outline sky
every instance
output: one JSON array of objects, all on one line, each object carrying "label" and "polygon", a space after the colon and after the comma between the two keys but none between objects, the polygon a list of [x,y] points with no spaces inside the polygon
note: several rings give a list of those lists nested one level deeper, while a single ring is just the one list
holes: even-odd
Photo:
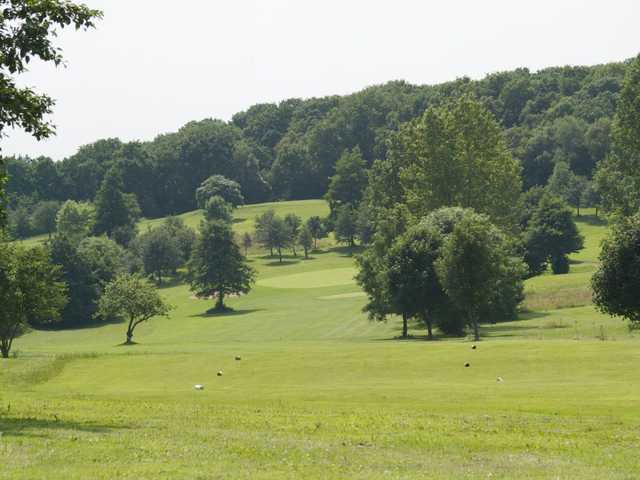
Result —
[{"label": "sky", "polygon": [[233,114],[257,103],[355,92],[369,85],[401,79],[417,84],[434,84],[464,76],[478,79],[491,72],[526,67],[532,70],[561,65],[590,65],[627,59],[640,53],[640,0],[384,0],[85,0],[86,5],[103,10],[104,17],[91,32],[65,31],[56,39],[66,58],[66,69],[37,63],[18,82],[54,97],[56,105],[50,119],[56,126],[57,136],[38,142],[19,130],[0,140],[3,155],[47,155],[57,160],[73,154],[80,146],[103,138],[118,137],[124,140],[151,140],[159,134],[175,131],[189,121],[210,118],[230,120]]}]

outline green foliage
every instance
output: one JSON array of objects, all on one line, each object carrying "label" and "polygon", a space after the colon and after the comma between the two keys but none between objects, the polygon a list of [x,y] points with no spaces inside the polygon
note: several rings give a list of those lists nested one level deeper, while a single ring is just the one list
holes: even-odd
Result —
[{"label": "green foliage", "polygon": [[135,196],[125,194],[121,172],[114,166],[107,173],[96,196],[95,202],[96,212],[96,219],[94,230],[97,235],[105,234],[126,246],[136,235],[136,223],[140,216],[140,211]]},{"label": "green foliage", "polygon": [[132,344],[134,331],[138,325],[158,316],[168,316],[171,307],[165,303],[154,287],[150,285],[140,276],[129,274],[120,274],[107,284],[99,301],[96,316],[105,319],[117,318],[128,322],[125,344]]},{"label": "green foliage", "polygon": [[[295,239],[292,234],[291,226],[282,218],[276,215],[274,209],[269,209],[255,219],[255,236],[257,240],[264,248],[269,248],[271,257],[277,250],[280,264],[282,262],[282,250],[290,246]],[[289,222],[294,221],[293,217],[290,217]]]},{"label": "green foliage", "polygon": [[62,205],[57,214],[56,219],[56,231],[58,236],[61,236],[77,242],[90,235],[93,230],[95,223],[95,210],[92,205],[85,203],[80,203],[69,200]]},{"label": "green foliage", "polygon": [[592,278],[593,300],[596,306],[604,313],[614,316],[618,316],[636,323],[640,323],[640,297],[638,293],[640,289],[640,214],[622,219],[614,226],[609,236],[603,243],[600,255],[600,267]]},{"label": "green foliage", "polygon": [[392,154],[398,156],[402,167],[400,176],[405,198],[412,212],[418,217],[444,206],[457,206],[474,209],[489,216],[498,224],[506,226],[514,224],[513,210],[521,191],[520,167],[507,148],[502,129],[491,113],[478,101],[466,96],[456,101],[448,108],[430,108],[420,120],[413,122],[402,128]]},{"label": "green foliage", "polygon": [[255,271],[248,265],[238,246],[235,242],[231,226],[227,223],[219,221],[202,222],[193,254],[189,264],[189,279],[192,291],[201,297],[217,297],[216,305],[213,311],[223,311],[227,308],[224,303],[224,296],[244,294],[249,292],[255,279]]},{"label": "green foliage", "polygon": [[340,243],[344,243],[351,247],[355,246],[355,238],[357,234],[357,213],[350,204],[346,204],[338,209],[337,216],[335,223],[335,234],[336,238]]},{"label": "green foliage", "polygon": [[463,217],[450,234],[445,238],[440,257],[435,263],[437,276],[448,297],[468,325],[472,327],[475,339],[479,340],[479,324],[482,318],[482,313],[487,310],[503,284],[522,282],[517,274],[522,272],[518,262],[514,262],[508,242],[502,233],[490,223],[487,217],[470,213]]},{"label": "green foliage", "polygon": [[367,185],[367,167],[360,150],[358,146],[350,150],[345,150],[336,163],[335,168],[335,173],[330,179],[328,190],[325,196],[330,206],[332,212],[336,213],[339,208],[344,205],[350,205],[354,208],[357,208],[362,198],[363,193]]},{"label": "green foliage", "polygon": [[58,211],[60,208],[60,203],[56,201],[44,201],[37,204],[34,209],[31,218],[31,224],[35,234],[47,234],[51,235],[56,229],[56,219]]},{"label": "green foliage", "polygon": [[181,265],[187,262],[190,258],[196,239],[196,235],[194,230],[186,225],[182,218],[171,216],[166,218],[161,227],[165,229],[169,234],[177,242],[180,254]]},{"label": "green foliage", "polygon": [[8,358],[15,338],[25,332],[30,325],[40,325],[52,323],[58,320],[60,311],[67,302],[65,284],[61,281],[60,269],[49,262],[47,251],[42,247],[27,250],[8,243],[3,240],[0,244],[0,300],[2,304],[0,311],[0,353],[3,358]]},{"label": "green foliage", "polygon": [[205,208],[209,199],[215,197],[220,197],[226,202],[235,207],[244,203],[244,198],[242,194],[240,184],[221,175],[213,175],[203,181],[196,191],[196,199],[199,208]]},{"label": "green foliage", "polygon": [[144,272],[155,279],[158,285],[162,284],[162,277],[173,273],[184,263],[184,252],[180,249],[179,239],[173,235],[171,231],[163,225],[158,228],[152,229],[136,238],[134,248],[142,261]]},{"label": "green foliage", "polygon": [[103,290],[104,285],[126,269],[126,255],[124,250],[113,241],[105,237],[95,238],[89,237],[82,239],[57,234],[53,238],[50,245],[51,251],[51,261],[60,268],[62,278],[67,285],[69,300],[61,313],[61,325],[65,327],[88,325],[92,320],[97,307],[97,302]]},{"label": "green foliage", "polygon": [[297,256],[296,249],[296,245],[302,224],[302,220],[299,216],[294,213],[290,213],[284,216],[284,221],[288,230],[289,238],[289,245],[292,249],[294,256]]},{"label": "green foliage", "polygon": [[227,223],[231,223],[233,219],[232,206],[219,195],[214,195],[206,200],[204,207],[204,218],[209,221],[219,220]]},{"label": "green foliage", "polygon": [[318,216],[312,216],[306,221],[306,226],[311,234],[313,239],[314,245],[313,243],[314,248],[317,248],[317,241],[327,236],[327,233],[323,227],[322,219]]},{"label": "green foliage", "polygon": [[300,231],[297,237],[297,243],[303,248],[304,252],[305,258],[308,258],[309,251],[313,248],[314,244],[314,239],[312,234],[310,230],[306,224]]},{"label": "green foliage", "polygon": [[248,253],[248,251],[253,245],[253,239],[250,233],[249,232],[245,232],[242,237],[242,246],[244,249],[244,253],[246,257]]},{"label": "green foliage", "polygon": [[567,255],[581,250],[584,245],[584,239],[579,233],[572,215],[571,211],[561,199],[550,194],[545,194],[540,199],[538,204],[531,207],[531,216],[529,222],[524,226],[525,260],[529,267],[530,275],[536,275],[544,271],[550,262],[554,273],[567,273],[569,268]]},{"label": "green foliage", "polygon": [[[16,76],[26,72],[31,58],[58,65],[63,62],[62,51],[51,42],[64,27],[74,26],[76,30],[94,27],[94,21],[102,16],[101,11],[90,9],[84,5],[78,5],[69,1],[55,0],[35,3],[29,0],[1,0],[2,16],[0,20],[0,29],[3,33],[0,45],[0,88],[2,92],[2,100],[0,104],[0,137],[9,128],[22,129],[39,140],[48,137],[54,133],[54,126],[44,118],[52,112],[54,100],[46,95],[38,93],[29,87],[18,86]],[[5,196],[6,172],[3,159],[0,163],[0,227],[4,228],[6,224]]]}]

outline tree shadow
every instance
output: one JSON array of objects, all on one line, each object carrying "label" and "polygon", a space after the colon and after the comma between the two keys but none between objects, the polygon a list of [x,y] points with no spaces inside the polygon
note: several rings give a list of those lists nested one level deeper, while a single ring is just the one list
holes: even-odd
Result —
[{"label": "tree shadow", "polygon": [[217,318],[235,316],[241,316],[250,314],[256,312],[263,311],[266,309],[257,308],[255,309],[240,309],[236,310],[232,309],[229,309],[225,311],[218,312],[204,313],[191,315],[190,318]]},{"label": "tree shadow", "polygon": [[164,277],[162,283],[160,284],[153,282],[157,289],[162,290],[172,288],[181,285],[185,283],[185,279],[183,275],[179,274],[169,277]]},{"label": "tree shadow", "polygon": [[232,223],[235,224],[243,223],[244,222],[248,220],[245,218],[233,218]]},{"label": "tree shadow", "polygon": [[597,226],[606,226],[608,223],[606,219],[602,217],[597,217],[594,215],[581,215],[580,217],[576,217],[577,221],[584,223],[588,225]]},{"label": "tree shadow", "polygon": [[276,267],[292,265],[296,264],[300,262],[300,260],[285,260],[283,259],[282,263],[278,260],[273,261],[266,263],[265,262],[265,266]]},{"label": "tree shadow", "polygon": [[46,433],[31,430],[68,430],[86,433],[109,433],[116,430],[130,429],[131,427],[127,425],[112,425],[76,422],[64,420],[59,420],[55,414],[52,419],[36,418],[31,417],[25,418],[17,418],[0,415],[0,430],[4,436],[21,437],[29,437],[33,438],[46,437]]},{"label": "tree shadow", "polygon": [[365,247],[361,246],[355,246],[351,247],[347,246],[340,246],[338,247],[334,247],[329,250],[330,252],[337,253],[343,256],[352,257],[364,251]]}]

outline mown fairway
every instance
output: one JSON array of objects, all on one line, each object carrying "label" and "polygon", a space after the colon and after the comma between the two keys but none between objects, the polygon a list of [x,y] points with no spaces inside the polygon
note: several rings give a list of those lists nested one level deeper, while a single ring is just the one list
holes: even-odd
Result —
[{"label": "mown fairway", "polygon": [[[236,312],[220,316],[203,315],[212,303],[194,299],[184,284],[168,285],[162,292],[177,307],[170,319],[158,319],[136,330],[137,346],[123,347],[125,328],[121,323],[64,332],[35,331],[15,341],[19,358],[0,361],[0,478],[442,478],[634,479],[639,477],[640,417],[640,340],[622,321],[600,315],[590,306],[588,280],[596,265],[598,246],[606,228],[587,216],[579,224],[587,237],[586,250],[574,256],[571,275],[538,277],[527,283],[526,312],[519,321],[486,326],[476,351],[467,339],[441,339],[427,344],[416,327],[413,340],[397,341],[398,323],[373,324],[360,312],[365,299],[353,281],[353,259],[345,249],[331,249],[329,241],[309,260],[288,257],[283,264],[256,252],[251,261],[260,273],[253,293],[230,301]],[[275,205],[280,213],[292,211],[304,217],[327,214],[324,201],[306,201]],[[239,208],[236,225],[238,232],[250,231],[253,218],[264,206]],[[185,214],[185,220],[197,226],[198,214]],[[193,390],[196,383],[205,384],[205,391]]]}]

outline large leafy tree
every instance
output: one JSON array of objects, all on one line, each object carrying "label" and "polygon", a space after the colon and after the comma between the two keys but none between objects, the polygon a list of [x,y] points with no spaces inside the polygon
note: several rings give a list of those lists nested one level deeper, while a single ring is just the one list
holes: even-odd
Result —
[{"label": "large leafy tree", "polygon": [[328,190],[325,196],[329,203],[331,209],[335,215],[341,206],[350,205],[354,208],[358,206],[362,198],[363,193],[367,185],[367,166],[358,147],[351,150],[345,150],[336,163],[335,168],[335,173],[330,179]]},{"label": "large leafy tree", "polygon": [[479,327],[484,312],[490,311],[491,304],[507,279],[507,283],[519,283],[522,270],[519,261],[514,259],[509,243],[500,230],[493,225],[486,216],[468,212],[455,226],[452,231],[445,239],[441,250],[441,254],[435,264],[437,276],[449,299],[463,318],[466,324],[472,328],[475,340],[479,340]]},{"label": "large leafy tree", "polygon": [[622,219],[613,228],[608,238],[604,241],[600,255],[600,265],[598,270],[592,278],[593,296],[594,303],[602,312],[627,319],[635,323],[640,323],[640,269],[640,213],[636,215]]},{"label": "large leafy tree", "polygon": [[67,301],[65,284],[61,281],[60,268],[51,264],[46,250],[42,248],[27,250],[0,240],[0,301],[2,305],[0,312],[0,353],[3,358],[8,358],[15,338],[26,331],[31,325],[52,323],[60,319],[60,312],[65,305]]},{"label": "large leafy tree", "polygon": [[474,209],[478,212],[486,214],[497,224],[510,226],[516,222],[513,206],[517,203],[522,187],[520,166],[508,150],[502,129],[491,113],[478,101],[468,96],[463,96],[446,108],[429,108],[419,120],[410,123],[402,129],[394,144],[392,155],[400,156],[397,162],[401,169],[401,179],[405,198],[410,208],[418,217],[444,206],[457,206]]},{"label": "large leafy tree", "polygon": [[221,175],[213,175],[203,181],[196,191],[196,199],[199,208],[205,208],[208,200],[213,197],[217,196],[222,198],[226,202],[235,207],[244,203],[244,198],[242,194],[240,184]]},{"label": "large leafy tree", "polygon": [[95,224],[95,210],[91,204],[76,202],[72,200],[68,200],[59,209],[56,216],[56,232],[58,236],[61,236],[78,242],[91,234]]},{"label": "large leafy tree", "polygon": [[193,254],[188,266],[189,270],[189,279],[192,291],[201,297],[216,297],[216,306],[209,311],[216,312],[225,311],[227,308],[223,302],[228,295],[244,294],[249,292],[255,279],[255,272],[247,263],[234,239],[234,235],[230,224],[220,221],[201,222],[200,233]]},{"label": "large leafy tree", "polygon": [[106,285],[104,292],[100,298],[96,316],[105,319],[120,319],[127,322],[126,338],[125,345],[133,344],[133,336],[135,328],[140,324],[158,316],[168,316],[171,308],[161,297],[155,288],[139,275],[121,274]]},{"label": "large leafy tree", "polygon": [[134,246],[142,261],[144,270],[146,274],[154,278],[158,285],[162,285],[163,277],[174,272],[183,264],[184,260],[183,253],[180,248],[179,239],[173,235],[171,231],[163,225],[157,228],[148,231],[136,238]]},{"label": "large leafy tree", "polygon": [[[72,25],[77,29],[93,27],[96,19],[101,17],[101,12],[64,0],[0,0],[0,136],[9,128],[21,128],[38,139],[46,138],[54,134],[54,126],[44,118],[53,111],[54,100],[47,95],[38,93],[31,88],[18,86],[16,77],[26,71],[31,60],[36,59],[58,65],[63,62],[62,52],[53,42],[58,30]],[[4,187],[6,176],[3,163],[0,170],[0,191],[4,194]],[[2,209],[0,209],[0,225],[5,226],[4,198],[2,198]]]}]

